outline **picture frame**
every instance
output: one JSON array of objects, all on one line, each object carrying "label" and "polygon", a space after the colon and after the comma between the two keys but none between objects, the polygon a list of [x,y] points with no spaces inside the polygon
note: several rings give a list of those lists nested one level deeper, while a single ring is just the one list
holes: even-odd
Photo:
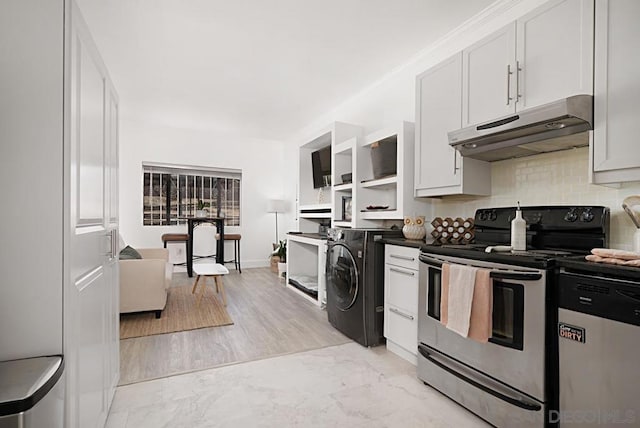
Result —
[{"label": "picture frame", "polygon": [[343,196],[342,199],[342,220],[347,221],[351,221],[352,219],[352,197],[350,196]]}]

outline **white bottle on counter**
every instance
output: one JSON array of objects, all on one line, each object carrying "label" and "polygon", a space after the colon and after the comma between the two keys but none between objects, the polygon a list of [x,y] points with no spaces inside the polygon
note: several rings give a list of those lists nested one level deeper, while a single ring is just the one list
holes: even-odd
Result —
[{"label": "white bottle on counter", "polygon": [[526,222],[523,218],[519,203],[518,201],[515,217],[511,222],[511,244],[512,250],[517,251],[526,251]]}]

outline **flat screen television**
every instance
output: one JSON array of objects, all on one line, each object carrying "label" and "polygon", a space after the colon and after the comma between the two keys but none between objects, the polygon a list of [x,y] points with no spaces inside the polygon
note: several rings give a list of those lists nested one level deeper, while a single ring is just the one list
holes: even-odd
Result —
[{"label": "flat screen television", "polygon": [[315,188],[319,188],[326,187],[331,185],[331,147],[328,146],[317,151],[311,152],[312,162],[313,184]]}]

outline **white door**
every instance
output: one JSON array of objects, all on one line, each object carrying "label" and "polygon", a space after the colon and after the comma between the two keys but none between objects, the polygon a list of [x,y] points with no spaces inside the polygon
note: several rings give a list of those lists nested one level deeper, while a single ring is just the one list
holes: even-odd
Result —
[{"label": "white door", "polygon": [[462,53],[459,53],[433,67],[417,77],[416,84],[416,101],[417,105],[416,118],[417,122],[416,135],[415,183],[416,189],[428,189],[461,185],[460,158],[458,152],[449,145],[448,132],[461,128],[461,108]]},{"label": "white door", "polygon": [[118,111],[118,99],[113,86],[107,83],[105,101],[105,140],[106,144],[105,151],[106,156],[105,163],[106,167],[105,172],[105,209],[108,214],[108,222],[109,244],[113,245],[109,252],[110,256],[106,266],[109,276],[107,291],[107,336],[108,362],[106,366],[105,379],[107,391],[106,396],[106,407],[109,408],[119,379],[119,274],[118,255],[119,251],[118,244],[119,218],[119,183],[118,179],[119,168]]},{"label": "white door", "polygon": [[594,114],[595,119],[593,149],[593,168],[595,172],[610,171],[618,172],[609,176],[604,176],[601,182],[624,181],[640,181],[640,151],[637,140],[640,92],[640,59],[637,48],[640,44],[640,26],[637,21],[640,16],[640,0],[597,0],[596,6],[595,85]]},{"label": "white door", "polygon": [[517,60],[516,91],[518,98],[516,106],[518,110],[540,105],[573,95],[593,93],[593,40],[594,10],[593,0],[553,0],[517,20]]},{"label": "white door", "polygon": [[117,134],[105,126],[107,115],[112,114],[113,108],[104,95],[108,89],[105,68],[74,2],[71,13],[69,77],[67,81],[70,88],[69,113],[69,147],[68,158],[70,163],[69,192],[69,229],[67,245],[69,257],[68,269],[69,277],[65,291],[65,355],[67,359],[67,399],[66,426],[73,428],[104,427],[108,408],[110,384],[110,360],[113,353],[113,307],[112,296],[117,285],[117,261],[114,261],[115,249],[114,223],[110,209],[112,195],[110,186],[113,151],[110,143]]},{"label": "white door", "polygon": [[508,25],[464,50],[463,51],[463,104],[462,127],[469,126],[495,119],[511,114],[515,111],[515,87],[516,67],[515,48],[516,26],[515,22]]}]

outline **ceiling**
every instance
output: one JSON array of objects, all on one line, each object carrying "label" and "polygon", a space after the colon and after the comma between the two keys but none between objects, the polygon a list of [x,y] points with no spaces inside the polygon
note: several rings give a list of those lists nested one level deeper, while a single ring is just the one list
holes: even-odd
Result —
[{"label": "ceiling", "polygon": [[317,118],[364,89],[490,4],[492,0],[204,0],[77,0],[111,75],[120,97],[121,117],[181,128],[218,130],[244,136],[275,140],[284,140]]}]

